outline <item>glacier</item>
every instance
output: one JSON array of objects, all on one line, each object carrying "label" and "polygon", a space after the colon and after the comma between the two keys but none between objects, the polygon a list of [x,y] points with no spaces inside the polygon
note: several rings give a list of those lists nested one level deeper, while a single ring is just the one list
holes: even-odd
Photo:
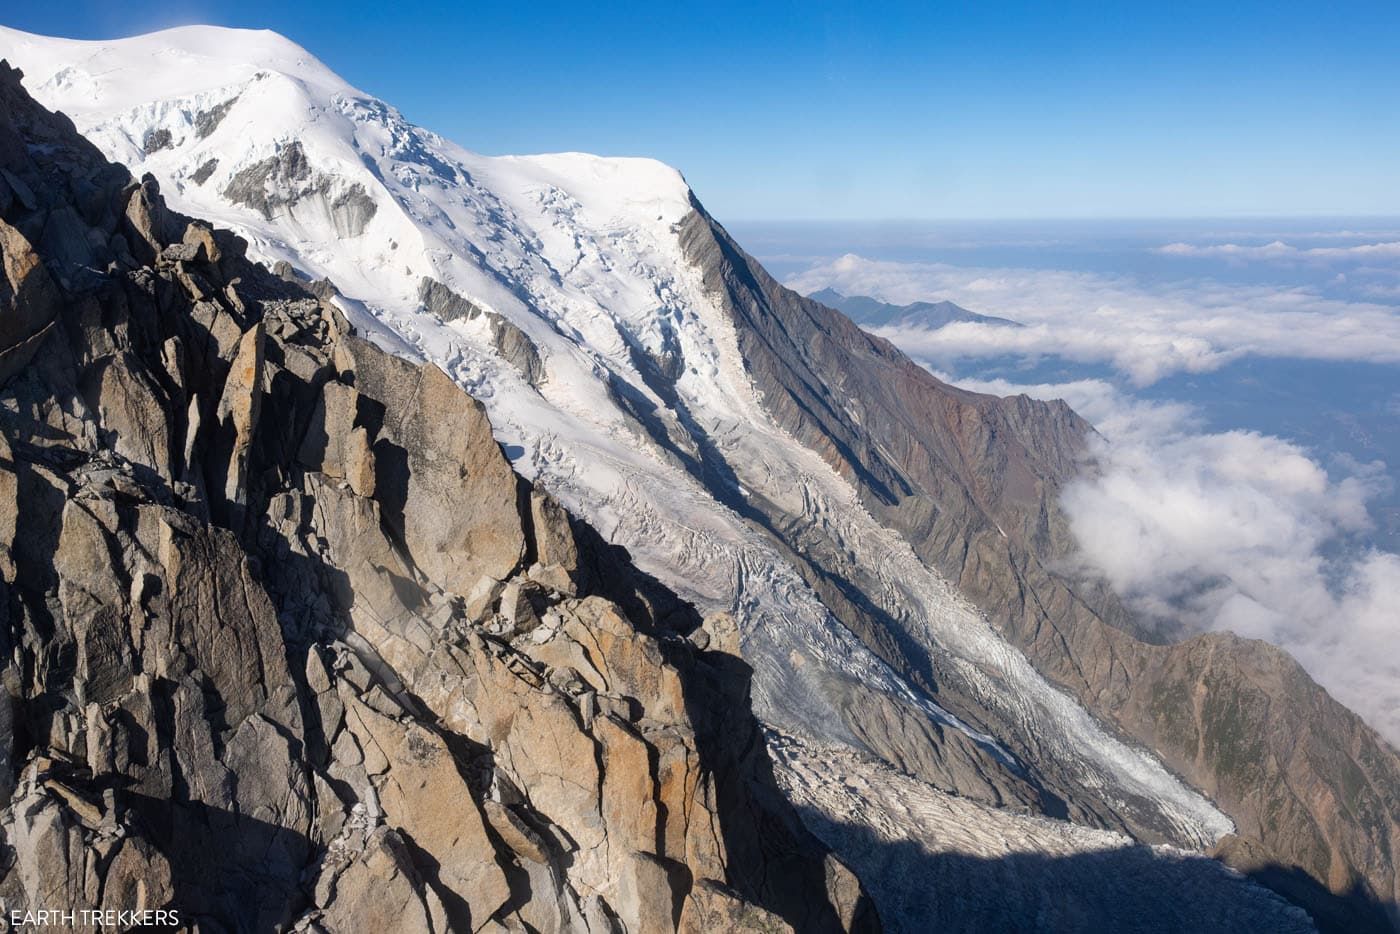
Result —
[{"label": "glacier", "polygon": [[[949,824],[900,819],[914,796],[954,810],[975,852],[990,839],[1056,840],[1061,853],[1129,846],[1122,834],[1078,828],[1010,810],[972,807],[879,762],[851,728],[844,690],[886,695],[955,730],[1013,771],[1023,766],[1000,738],[946,709],[896,673],[835,618],[783,553],[782,544],[734,507],[758,495],[840,545],[841,559],[865,568],[881,587],[869,599],[915,627],[982,704],[1122,812],[1138,812],[1181,846],[1205,849],[1233,829],[1228,818],[1145,751],[1119,739],[1045,679],[953,587],[922,563],[899,535],[876,522],[843,477],[771,421],[744,366],[733,327],[683,255],[676,228],[699,205],[681,173],[656,161],[573,154],[481,156],[409,123],[396,109],[351,86],[293,42],[270,32],[188,27],[128,39],[94,42],[44,38],[0,27],[0,55],[24,70],[28,89],[46,106],[64,112],[110,158],[156,178],[173,208],[240,232],[255,258],[334,283],[337,301],[356,326],[390,351],[436,363],[487,407],[498,439],[517,469],[631,553],[636,564],[706,612],[730,612],[740,627],[743,657],[754,667],[754,706],[769,727],[779,777],[819,828],[864,821],[873,830],[931,848]],[[541,373],[528,373],[499,350],[491,321],[509,321],[537,350]],[[484,314],[447,321],[427,311],[420,294],[425,280],[440,283]],[[657,362],[678,365],[673,392],[659,390],[647,372]],[[863,774],[858,807],[841,791]],[[724,472],[696,471],[691,464],[718,457]]]}]

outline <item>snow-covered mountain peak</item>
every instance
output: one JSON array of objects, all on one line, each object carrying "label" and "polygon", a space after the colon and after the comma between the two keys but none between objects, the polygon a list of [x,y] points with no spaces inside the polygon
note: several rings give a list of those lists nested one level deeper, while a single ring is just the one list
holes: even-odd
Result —
[{"label": "snow-covered mountain peak", "polygon": [[[425,277],[441,281],[531,332],[536,314],[569,317],[556,303],[530,294],[532,281],[595,268],[642,270],[691,206],[690,190],[678,171],[653,160],[568,153],[493,158],[470,152],[408,123],[396,109],[344,82],[306,50],[274,32],[195,26],[107,42],[51,39],[0,28],[0,50],[22,66],[37,97],[70,115],[84,133],[118,161],[163,180],[166,197],[179,208],[244,230],[261,256],[288,261],[312,276],[330,278],[351,300],[413,312]],[[610,309],[634,329],[638,309],[613,302]]]},{"label": "snow-covered mountain peak", "polygon": [[[71,117],[138,99],[154,100],[177,92],[181,96],[231,85],[255,78],[261,72],[276,72],[332,93],[359,93],[302,47],[274,31],[193,25],[117,40],[76,40],[37,36],[0,26],[0,40],[24,66],[29,84]],[[170,82],[172,75],[180,79],[177,85]]]},{"label": "snow-covered mountain peak", "polygon": [[[26,71],[28,85],[44,105],[64,111],[107,156],[155,176],[172,207],[241,232],[258,260],[287,262],[309,278],[330,278],[350,319],[383,346],[434,361],[487,406],[496,433],[517,468],[631,552],[638,566],[707,612],[726,610],[738,621],[760,715],[786,732],[863,749],[879,745],[859,717],[889,717],[913,744],[946,730],[989,770],[1017,774],[1022,764],[980,726],[995,722],[1112,811],[1190,845],[1212,842],[1232,828],[1229,820],[1146,753],[1117,740],[1035,671],[954,588],[918,559],[906,540],[874,520],[851,485],[817,452],[797,442],[766,410],[741,353],[734,321],[687,253],[681,237],[696,204],[681,173],[654,160],[605,158],[576,153],[498,157],[478,155],[409,123],[396,109],[349,86],[298,46],[274,34],[195,27],[113,42],[77,43],[0,30],[0,55]],[[902,677],[837,618],[799,571],[795,546],[804,535],[830,543],[834,555],[878,583],[867,599],[934,646],[946,684],[960,684],[979,722],[956,716]]]}]

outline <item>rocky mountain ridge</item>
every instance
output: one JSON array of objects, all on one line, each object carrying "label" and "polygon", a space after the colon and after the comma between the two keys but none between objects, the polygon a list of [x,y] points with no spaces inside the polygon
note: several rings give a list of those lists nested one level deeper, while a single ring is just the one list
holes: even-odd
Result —
[{"label": "rocky mountain ridge", "polygon": [[[155,172],[170,197],[246,232],[256,255],[335,280],[337,302],[366,334],[405,357],[433,360],[483,401],[515,467],[635,554],[638,564],[699,606],[733,613],[739,650],[755,670],[754,702],[767,724],[876,756],[901,773],[991,808],[1015,827],[1017,814],[1044,814],[1195,849],[1236,828],[1231,858],[1276,882],[1356,892],[1370,919],[1392,876],[1387,751],[1269,649],[1229,647],[1215,654],[1145,646],[1111,592],[1054,570],[1072,545],[1055,505],[1060,485],[1078,468],[1084,425],[1068,408],[976,395],[945,386],[841,316],[782,290],[708,217],[675,171],[651,162],[581,156],[479,157],[408,124],[392,108],[346,85],[297,46],[271,34],[194,28],[110,43],[68,43],[0,31],[0,39],[41,66],[35,93],[79,107],[81,126],[107,151]],[[851,852],[902,812],[873,781],[860,808],[817,794],[809,827],[860,818]],[[919,875],[890,874],[886,905],[924,887]],[[783,757],[787,777],[820,773],[819,764]],[[1224,704],[1195,707],[1206,680]],[[935,839],[902,848],[918,862]],[[409,534],[396,506],[384,522]],[[1214,803],[1179,780],[1181,774],[1212,794]],[[356,184],[377,207],[356,207]],[[1327,736],[1304,729],[1317,716]],[[1241,740],[1264,735],[1268,749]]]},{"label": "rocky mountain ridge", "polygon": [[774,786],[758,723],[748,710],[748,669],[733,655],[735,627],[723,616],[703,620],[509,467],[481,406],[436,368],[393,357],[358,336],[334,307],[247,260],[241,239],[166,209],[154,179],[134,180],[23,91],[18,70],[0,64],[0,606],[5,615],[2,898],[8,911],[57,907],[172,908],[199,930],[877,930],[878,922],[856,879],[805,830]]}]

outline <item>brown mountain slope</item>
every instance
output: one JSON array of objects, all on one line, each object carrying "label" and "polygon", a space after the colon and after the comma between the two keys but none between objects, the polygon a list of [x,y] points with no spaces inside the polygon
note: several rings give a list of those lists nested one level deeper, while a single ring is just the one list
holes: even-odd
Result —
[{"label": "brown mountain slope", "polygon": [[[839,313],[780,286],[697,205],[681,230],[686,253],[735,324],[744,360],[775,420],[857,486],[870,512],[903,534],[921,558],[958,585],[1041,671],[1080,699],[1096,715],[1157,752],[1168,765],[1211,796],[1236,823],[1241,839],[1228,841],[1222,853],[1306,905],[1320,921],[1345,929],[1400,927],[1400,757],[1355,715],[1335,701],[1278,648],[1221,634],[1207,634],[1175,646],[1150,645],[1114,595],[1103,586],[1068,578],[1051,570],[1074,546],[1057,504],[1059,492],[1079,469],[1088,426],[1063,404],[972,394],[944,384],[883,340],[867,334]],[[877,651],[918,681],[907,654],[890,652],[889,641],[858,620],[847,622]]]}]

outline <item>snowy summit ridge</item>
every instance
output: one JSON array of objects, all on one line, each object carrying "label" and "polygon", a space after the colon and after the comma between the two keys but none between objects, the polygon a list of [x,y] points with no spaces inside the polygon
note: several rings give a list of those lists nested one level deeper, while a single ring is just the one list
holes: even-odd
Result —
[{"label": "snowy summit ridge", "polygon": [[[819,529],[880,579],[885,610],[917,622],[955,677],[1028,747],[1060,760],[1075,782],[1182,845],[1208,846],[1233,828],[1228,818],[1144,751],[1115,739],[1067,695],[1052,687],[954,588],[918,560],[904,540],[871,517],[848,482],[773,422],[744,363],[733,326],[684,252],[678,230],[698,205],[680,172],[655,160],[585,155],[481,156],[409,123],[396,109],[348,84],[298,45],[274,33],[198,26],[113,41],[54,40],[0,28],[0,55],[24,70],[29,91],[46,106],[64,112],[109,158],[155,176],[172,208],[238,231],[260,261],[288,263],[308,280],[329,279],[352,322],[389,350],[433,361],[487,406],[494,430],[517,468],[630,552],[638,565],[706,612],[727,611],[738,621],[744,657],[754,666],[754,708],[776,730],[877,758],[851,725],[851,704],[876,696],[958,735],[1010,773],[1023,768],[1001,739],[952,713],[901,677],[834,617],[771,537],[745,516],[746,502],[762,500]],[[794,742],[780,762],[813,802],[824,799]],[[1103,834],[1085,838],[1085,848],[1102,849]]]},{"label": "snowy summit ridge", "polygon": [[[405,121],[397,110],[349,85],[298,45],[273,32],[192,26],[111,42],[46,39],[0,28],[7,55],[20,63],[37,95],[75,120],[80,130],[120,162],[149,171],[175,190],[164,192],[174,203],[249,230],[257,247],[332,278],[350,296],[396,297],[404,309],[417,303],[417,275],[452,275],[452,264],[440,251],[452,254],[506,225],[516,236],[491,256],[506,269],[517,268],[525,256],[565,244],[550,243],[549,232],[568,216],[596,229],[662,234],[690,210],[690,192],[679,172],[653,160],[598,157],[579,153],[493,158],[473,154]],[[292,204],[281,210],[230,204],[224,193],[242,170],[299,146],[311,171],[346,189],[359,182],[373,203],[373,216],[346,236],[336,230],[336,213]],[[473,281],[480,269],[459,270],[479,301],[497,299],[506,314],[519,304],[496,283]]]},{"label": "snowy summit ridge", "polygon": [[[721,500],[754,491],[855,524],[845,536],[900,553],[910,573],[927,579],[919,598],[961,652],[987,653],[973,665],[1006,664],[1007,649],[952,591],[863,511],[849,486],[763,414],[729,325],[683,255],[675,227],[694,207],[681,173],[654,160],[562,154],[486,158],[408,123],[397,110],[344,82],[305,50],[275,33],[199,26],[108,42],[57,40],[0,30],[0,53],[19,64],[39,100],[66,113],[109,157],[156,176],[172,207],[232,227],[249,238],[252,254],[269,262],[286,261],[310,279],[330,278],[354,322],[390,348],[435,361],[487,404],[498,435],[517,465],[636,553],[640,564],[707,610],[735,610],[751,657],[759,658],[758,706],[774,722],[850,742],[821,684],[833,676],[908,699],[969,733],[979,744],[996,742],[959,722],[903,682],[837,622],[784,559]],[[1183,838],[1210,841],[1230,823],[1150,760],[1113,741],[1012,652],[1010,676],[1055,708],[1052,719],[1068,732],[1066,755],[1078,744],[1102,782],[1127,781],[1136,797],[1180,799],[1166,807]],[[693,422],[728,446],[742,480],[739,491],[707,488],[679,463],[695,445]],[[543,362],[534,379],[511,364],[489,338],[488,315],[501,317],[522,331]],[[424,305],[424,280],[434,280],[487,315],[436,316]],[[656,388],[655,372],[678,364],[674,398]]]}]

